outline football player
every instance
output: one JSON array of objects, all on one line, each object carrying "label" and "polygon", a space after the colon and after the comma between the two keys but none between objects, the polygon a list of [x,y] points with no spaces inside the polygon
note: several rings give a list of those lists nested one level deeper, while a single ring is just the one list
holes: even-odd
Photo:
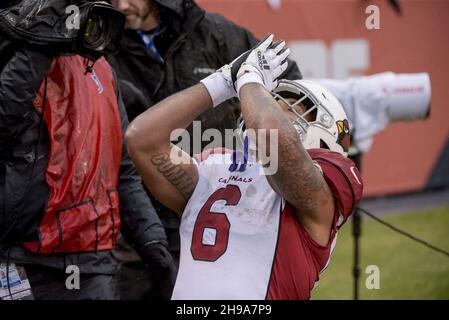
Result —
[{"label": "football player", "polygon": [[[128,149],[146,185],[159,201],[181,215],[181,253],[179,270],[172,299],[308,299],[321,271],[326,267],[335,244],[337,231],[353,211],[362,194],[362,179],[353,162],[346,157],[349,144],[349,128],[344,110],[335,97],[323,87],[310,81],[276,80],[286,67],[289,50],[284,48],[285,43],[274,43],[272,34],[249,51],[192,87],[167,98],[135,119],[126,133]],[[235,96],[239,97],[242,109],[243,163],[236,164],[236,150],[211,149],[193,159],[169,141],[172,130],[187,127],[199,114]],[[266,175],[259,154],[268,154],[270,143],[277,142],[277,171]],[[262,139],[250,140],[249,129],[257,132],[273,130],[277,131],[277,140],[268,134]]]}]

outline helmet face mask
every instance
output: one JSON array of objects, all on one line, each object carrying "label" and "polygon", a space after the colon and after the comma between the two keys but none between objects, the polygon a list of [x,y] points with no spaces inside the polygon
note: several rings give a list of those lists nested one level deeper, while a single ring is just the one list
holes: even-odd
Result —
[{"label": "helmet face mask", "polygon": [[[349,125],[345,111],[335,96],[326,89],[317,83],[307,80],[280,80],[278,86],[272,93],[276,100],[282,100],[288,107],[289,111],[295,115],[295,119],[292,122],[301,138],[303,144],[306,149],[324,147],[333,151],[338,152],[346,156],[349,148]],[[304,113],[300,114],[295,107],[301,103],[307,109]],[[292,103],[288,98],[294,98],[296,101]],[[310,121],[306,119],[311,117]]]},{"label": "helmet face mask", "polygon": [[[301,142],[305,138],[310,126],[319,124],[325,128],[330,129],[334,120],[332,115],[321,102],[314,97],[311,92],[301,93],[292,93],[288,90],[283,92],[272,92],[272,94],[277,101],[281,100],[286,104],[290,112],[291,112],[297,117],[292,122],[301,137]],[[306,108],[305,113],[300,113],[295,109],[299,104],[303,104]],[[317,119],[318,108],[323,109],[322,115]],[[286,99],[293,99],[297,100],[292,103]],[[309,121],[306,119],[310,115],[313,119]],[[298,89],[302,90],[304,89],[300,87]]]},{"label": "helmet face mask", "polygon": [[[282,101],[295,116],[291,122],[300,136],[301,141],[306,149],[317,148],[325,148],[343,155],[347,156],[350,138],[349,125],[346,114],[342,106],[332,93],[320,85],[312,81],[306,80],[280,80],[277,88],[272,93],[273,97],[278,101]],[[238,125],[239,135],[244,134],[244,122],[241,116]],[[297,112],[297,106],[301,104],[306,109],[304,113]]]}]

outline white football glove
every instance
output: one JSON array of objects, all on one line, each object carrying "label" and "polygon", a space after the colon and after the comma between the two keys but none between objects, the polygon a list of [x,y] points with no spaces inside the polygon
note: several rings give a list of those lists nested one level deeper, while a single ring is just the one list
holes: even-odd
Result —
[{"label": "white football glove", "polygon": [[208,91],[212,99],[213,103],[213,107],[215,107],[227,100],[237,96],[235,86],[235,82],[238,70],[239,70],[241,65],[246,59],[250,53],[252,49],[243,53],[229,64],[226,64],[212,74],[205,78],[199,81],[204,85]]},{"label": "white football glove", "polygon": [[286,60],[290,53],[290,49],[284,49],[285,45],[284,40],[280,43],[273,43],[273,35],[269,35],[256,46],[249,54],[245,62],[243,62],[237,74],[236,87],[237,94],[239,93],[241,88],[248,83],[258,83],[263,85],[268,91],[272,91],[277,85],[277,78],[287,69],[288,61]]}]

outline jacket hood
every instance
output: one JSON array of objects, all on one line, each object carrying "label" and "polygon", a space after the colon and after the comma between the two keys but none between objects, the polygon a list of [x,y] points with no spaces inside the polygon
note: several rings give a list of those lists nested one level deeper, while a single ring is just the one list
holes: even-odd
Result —
[{"label": "jacket hood", "polygon": [[168,20],[175,15],[178,21],[183,22],[187,20],[191,21],[196,20],[195,17],[199,17],[204,15],[204,10],[196,4],[194,0],[152,0],[160,6],[160,12],[162,20]]},{"label": "jacket hood", "polygon": [[184,5],[184,3],[191,2],[193,2],[189,0],[152,0],[160,6],[176,13],[180,18],[184,18],[185,14]]}]

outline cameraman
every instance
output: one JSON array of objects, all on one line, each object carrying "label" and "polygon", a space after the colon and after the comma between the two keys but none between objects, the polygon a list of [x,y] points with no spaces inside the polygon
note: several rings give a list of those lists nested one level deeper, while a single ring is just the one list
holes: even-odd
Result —
[{"label": "cameraman", "polygon": [[[123,134],[129,124],[115,77],[109,65],[102,56],[94,62],[90,53],[83,57],[82,49],[63,51],[54,47],[33,45],[2,32],[0,39],[0,261],[11,274],[17,266],[23,266],[29,279],[34,297],[38,299],[119,299],[115,276],[117,264],[111,252],[120,230],[133,245],[145,263],[162,281],[174,282],[176,270],[167,248],[167,239],[160,221],[142,186],[140,178],[127,154]],[[43,2],[24,1],[13,9],[17,12],[34,12],[19,20],[27,27],[40,19],[61,19],[47,14],[61,9],[61,1],[52,0]],[[79,286],[75,284],[75,290],[66,284],[73,273],[66,270],[79,270]],[[21,1],[10,1],[1,5],[5,8]],[[35,34],[37,40],[44,35],[41,31]],[[164,297],[169,298],[172,292],[163,292]],[[49,34],[56,31],[49,27]],[[79,0],[76,4],[87,3]],[[25,24],[23,19],[31,19]]]}]

